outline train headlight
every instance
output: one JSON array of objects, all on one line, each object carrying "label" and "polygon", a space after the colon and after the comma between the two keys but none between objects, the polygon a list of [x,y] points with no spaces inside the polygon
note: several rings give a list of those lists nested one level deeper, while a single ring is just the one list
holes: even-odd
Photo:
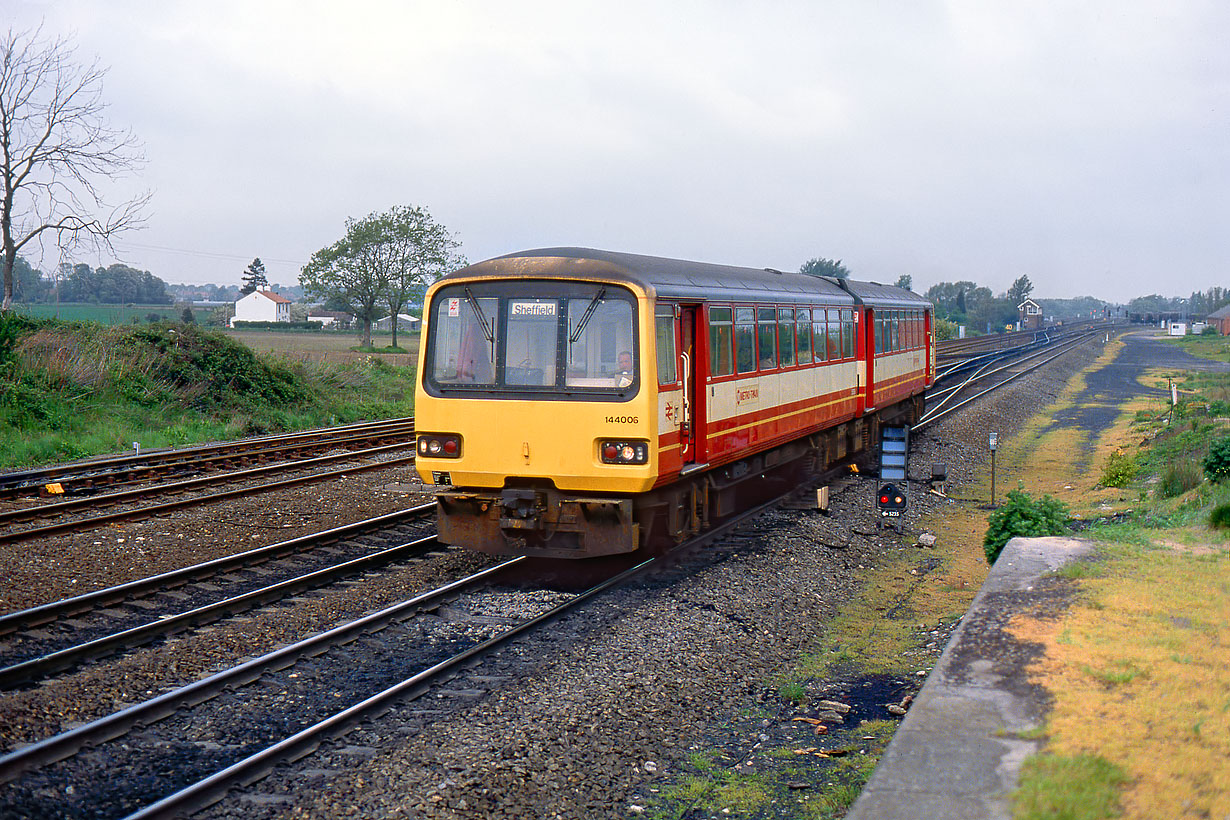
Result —
[{"label": "train headlight", "polygon": [[458,458],[461,453],[461,441],[460,436],[448,434],[420,434],[417,438],[417,450],[420,455],[437,458]]},{"label": "train headlight", "polygon": [[649,446],[647,441],[608,441],[599,441],[599,449],[601,461],[608,464],[647,464],[649,456]]}]

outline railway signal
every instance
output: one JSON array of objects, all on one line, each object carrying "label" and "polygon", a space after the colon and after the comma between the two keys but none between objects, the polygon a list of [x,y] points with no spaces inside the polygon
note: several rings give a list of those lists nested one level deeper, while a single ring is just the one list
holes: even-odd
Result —
[{"label": "railway signal", "polygon": [[882,516],[887,517],[899,517],[906,507],[907,501],[905,493],[892,483],[882,485],[877,494],[877,506]]},{"label": "railway signal", "polygon": [[879,477],[883,484],[877,493],[877,507],[882,517],[899,517],[907,506],[908,459],[909,437],[909,426],[890,426],[886,425],[881,428],[880,465]]}]

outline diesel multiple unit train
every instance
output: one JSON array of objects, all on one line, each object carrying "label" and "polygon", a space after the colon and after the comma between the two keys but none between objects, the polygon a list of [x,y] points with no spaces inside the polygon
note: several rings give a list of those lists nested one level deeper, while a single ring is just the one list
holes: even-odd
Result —
[{"label": "diesel multiple unit train", "polygon": [[763,490],[767,477],[798,476],[849,459],[871,446],[882,424],[910,424],[922,414],[924,391],[935,378],[931,304],[908,290],[873,283],[577,248],[524,251],[474,264],[439,279],[426,294],[416,396],[417,468],[424,481],[436,485],[440,541],[490,553],[583,558],[659,548],[685,539],[730,515]]}]

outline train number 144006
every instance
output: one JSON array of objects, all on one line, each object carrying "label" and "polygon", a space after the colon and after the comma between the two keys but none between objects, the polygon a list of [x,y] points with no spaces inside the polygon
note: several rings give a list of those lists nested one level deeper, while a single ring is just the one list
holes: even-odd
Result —
[{"label": "train number 144006", "polygon": [[606,423],[625,424],[634,424],[638,423],[638,416],[606,416],[605,419]]}]

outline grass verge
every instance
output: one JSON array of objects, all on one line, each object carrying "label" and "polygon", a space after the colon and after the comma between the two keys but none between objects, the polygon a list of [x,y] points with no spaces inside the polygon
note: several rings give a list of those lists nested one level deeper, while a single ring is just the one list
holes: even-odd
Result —
[{"label": "grass verge", "polygon": [[0,467],[30,466],[128,450],[138,441],[144,450],[412,414],[414,370],[367,357],[348,365],[316,364],[276,355],[259,355],[228,336],[190,324],[102,325],[41,320],[12,314],[0,317]]},{"label": "grass verge", "polygon": [[[714,733],[713,743],[693,753],[683,774],[649,801],[643,816],[663,820],[697,816],[831,820],[843,817],[871,775],[900,720],[885,710],[885,702],[900,699],[900,691],[913,689],[933,663],[988,573],[981,544],[986,514],[954,507],[927,523],[930,530],[947,534],[932,550],[903,545],[891,549],[881,567],[869,569],[863,589],[817,634],[813,649],[767,684],[760,703]],[[854,706],[843,723],[817,728],[824,701],[835,697]],[[765,738],[747,747],[745,739]]]}]

